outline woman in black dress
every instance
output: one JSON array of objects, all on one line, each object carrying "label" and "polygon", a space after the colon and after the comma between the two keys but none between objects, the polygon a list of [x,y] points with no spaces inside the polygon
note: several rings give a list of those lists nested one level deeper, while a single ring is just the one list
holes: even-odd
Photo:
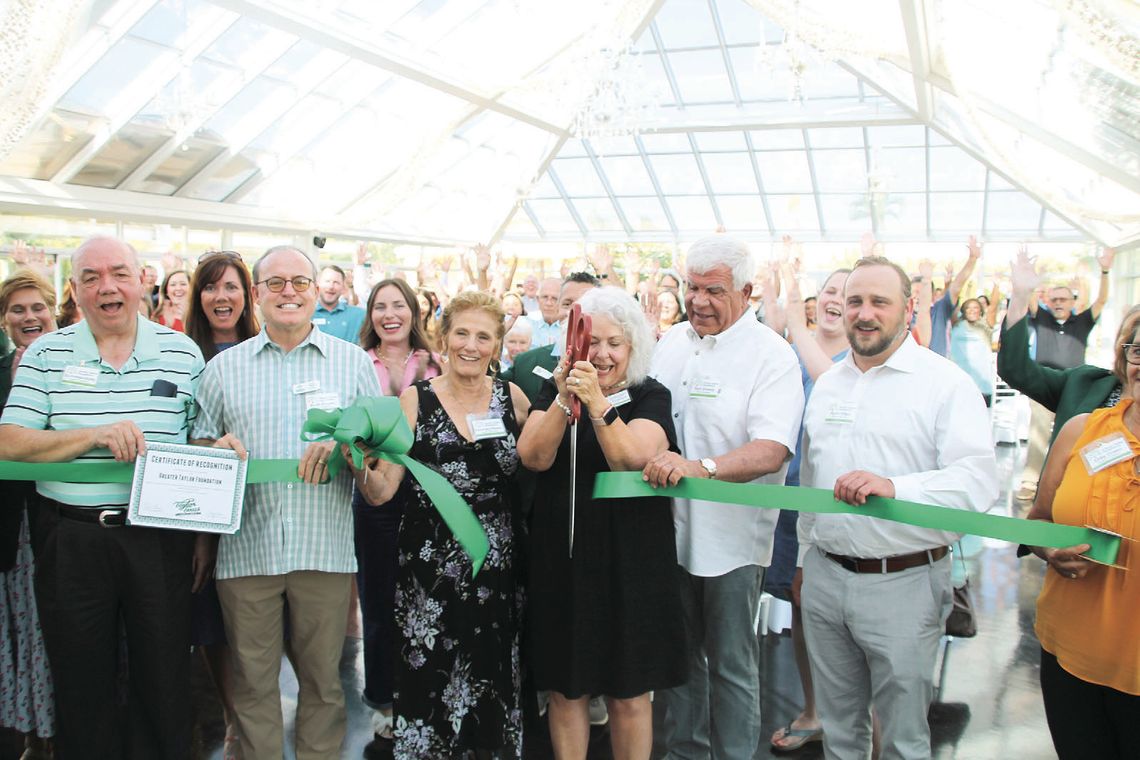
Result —
[{"label": "woman in black dress", "polygon": [[[515,445],[529,403],[518,387],[489,376],[488,367],[501,352],[504,327],[502,306],[494,295],[478,292],[459,294],[444,311],[442,326],[447,371],[440,377],[416,383],[400,395],[401,406],[416,435],[410,455],[445,476],[473,510],[487,534],[490,549],[479,575],[472,577],[472,564],[417,482],[406,506],[398,541],[398,568],[395,607],[398,648],[394,682],[395,756],[396,760],[452,758],[474,751],[477,756],[521,757],[522,715],[520,701],[519,625],[522,595],[516,584],[515,543],[516,520],[512,478],[519,465]],[[405,467],[368,458],[355,480],[368,504],[383,504],[396,495]]]},{"label": "woman in black dress", "polygon": [[[669,390],[646,375],[654,344],[654,333],[634,299],[614,287],[588,291],[578,303],[593,320],[589,359],[570,366],[564,359],[537,399],[518,448],[523,465],[539,473],[537,501],[533,516],[528,619],[535,687],[550,691],[549,722],[556,758],[585,758],[589,736],[588,701],[591,695],[606,696],[614,757],[647,760],[652,746],[652,714],[649,692],[684,683],[684,640],[679,592],[675,582],[677,561],[670,499],[662,497],[614,500],[592,500],[593,483],[597,472],[641,470],[650,458],[668,449],[677,451]],[[572,395],[582,401],[582,418],[579,424],[573,554],[570,558],[570,463],[568,409]]]}]

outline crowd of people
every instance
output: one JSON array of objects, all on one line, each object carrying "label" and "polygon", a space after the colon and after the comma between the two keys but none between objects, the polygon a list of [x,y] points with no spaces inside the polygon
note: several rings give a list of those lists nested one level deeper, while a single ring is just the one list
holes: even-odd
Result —
[{"label": "crowd of people", "polygon": [[[1140,441],[1140,311],[1129,312],[1115,341],[1112,371],[1085,365],[1083,346],[1106,301],[1107,278],[1096,300],[1075,315],[1067,287],[1051,289],[1044,307],[1034,261],[1022,250],[1011,271],[1011,297],[961,298],[982,251],[971,237],[965,264],[936,290],[931,262],[912,275],[873,247],[808,293],[794,253],[761,270],[746,244],[722,232],[694,242],[678,270],[617,265],[605,247],[592,251],[589,270],[516,278],[517,266],[480,247],[452,278],[448,261],[420,269],[417,284],[373,274],[364,245],[352,267],[321,265],[292,245],[270,248],[250,268],[236,251],[207,251],[191,271],[143,266],[131,245],[110,237],[91,237],[72,252],[68,293],[79,319],[57,316],[55,289],[30,267],[0,283],[0,316],[11,344],[0,361],[0,448],[7,459],[31,462],[131,462],[152,442],[194,443],[266,459],[296,459],[299,481],[248,484],[240,530],[233,536],[127,525],[128,483],[8,482],[0,572],[0,724],[28,734],[26,758],[189,758],[191,750],[190,651],[201,651],[224,707],[224,758],[279,759],[286,743],[278,681],[283,655],[297,673],[296,757],[338,758],[347,729],[339,657],[358,603],[365,665],[362,698],[373,714],[367,758],[521,757],[527,717],[544,711],[557,758],[584,758],[597,711],[609,722],[613,757],[646,760],[653,747],[652,698],[663,704],[668,758],[750,758],[761,741],[757,618],[763,589],[793,601],[795,653],[806,700],[802,712],[769,739],[778,752],[821,739],[828,758],[930,758],[929,706],[937,648],[953,598],[949,555],[960,534],[847,514],[800,513],[653,494],[619,501],[592,496],[598,473],[630,471],[657,489],[688,479],[825,488],[855,508],[878,496],[984,513],[999,493],[989,411],[994,392],[993,330],[1001,323],[998,371],[1058,419],[1027,518],[1138,535],[1132,492]],[[1046,716],[1060,757],[1140,757],[1140,663],[1135,560],[1126,543],[1115,567],[1084,559],[1088,547],[1023,547],[1048,563],[1037,617]],[[478,574],[424,486],[401,465],[373,451],[332,475],[337,443],[302,439],[306,412],[383,396],[396,398],[414,438],[408,455],[445,477],[483,527],[489,552]],[[567,318],[575,304],[592,322],[586,355],[566,345]],[[1115,456],[1090,459],[1084,451],[1112,445]],[[1106,279],[1112,252],[1099,257]],[[1035,321],[1035,361],[1027,323]]]}]

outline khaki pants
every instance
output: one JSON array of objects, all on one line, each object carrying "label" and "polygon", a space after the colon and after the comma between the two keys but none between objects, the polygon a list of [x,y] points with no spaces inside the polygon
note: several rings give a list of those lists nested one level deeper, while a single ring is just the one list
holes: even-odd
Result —
[{"label": "khaki pants", "polygon": [[312,760],[339,757],[346,729],[345,702],[338,668],[344,640],[352,574],[299,571],[277,576],[252,576],[217,581],[228,641],[234,658],[234,700],[243,753],[246,760],[280,760],[283,755],[283,722],[278,678],[283,646],[283,606],[285,597],[289,601],[290,646],[299,686],[295,739],[297,760]]},{"label": "khaki pants", "polygon": [[1036,487],[1043,467],[1051,436],[1055,415],[1045,407],[1030,398],[1031,415],[1028,446],[1026,462],[1021,478],[1021,482]]}]

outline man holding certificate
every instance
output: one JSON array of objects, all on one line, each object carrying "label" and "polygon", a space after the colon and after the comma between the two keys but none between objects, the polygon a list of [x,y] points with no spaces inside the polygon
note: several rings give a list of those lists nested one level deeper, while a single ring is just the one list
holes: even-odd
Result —
[{"label": "man holding certificate", "polygon": [[305,483],[270,483],[247,486],[240,531],[220,538],[216,574],[227,637],[233,652],[235,669],[234,700],[244,760],[281,759],[283,752],[283,727],[278,681],[282,650],[284,598],[289,599],[290,645],[300,687],[296,728],[296,757],[301,760],[339,756],[346,725],[343,694],[338,669],[345,633],[352,574],[356,571],[351,503],[352,479],[347,469],[328,482],[327,462],[334,443],[305,443],[299,436],[309,408],[345,408],[361,397],[382,395],[371,361],[361,348],[314,329],[311,323],[316,304],[315,265],[297,248],[282,246],[268,250],[253,267],[255,294],[263,319],[262,333],[217,355],[205,369],[200,395],[200,413],[191,433],[198,443],[210,443],[261,458],[300,458],[299,474]]},{"label": "man holding certificate", "polygon": [[[120,757],[189,758],[191,743],[191,719],[189,639],[191,584],[203,580],[207,567],[193,560],[194,532],[126,526],[130,485],[41,481],[37,483],[36,598],[55,688],[58,725],[54,751],[61,760]],[[149,443],[183,444],[195,417],[195,396],[204,361],[198,348],[188,337],[139,316],[137,307],[144,290],[136,253],[128,243],[108,237],[93,237],[82,243],[72,254],[71,286],[86,320],[38,338],[23,354],[0,425],[0,449],[7,459],[30,462],[105,461],[133,462]],[[119,721],[116,693],[120,619],[125,625],[130,662],[126,737],[116,735]]]}]

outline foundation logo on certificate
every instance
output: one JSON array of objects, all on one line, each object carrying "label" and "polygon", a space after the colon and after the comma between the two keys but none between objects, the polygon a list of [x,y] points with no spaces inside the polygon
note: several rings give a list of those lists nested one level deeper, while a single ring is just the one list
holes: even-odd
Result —
[{"label": "foundation logo on certificate", "polygon": [[146,453],[137,457],[127,518],[128,524],[144,526],[229,534],[235,533],[240,528],[247,463],[228,449],[148,442]]}]

